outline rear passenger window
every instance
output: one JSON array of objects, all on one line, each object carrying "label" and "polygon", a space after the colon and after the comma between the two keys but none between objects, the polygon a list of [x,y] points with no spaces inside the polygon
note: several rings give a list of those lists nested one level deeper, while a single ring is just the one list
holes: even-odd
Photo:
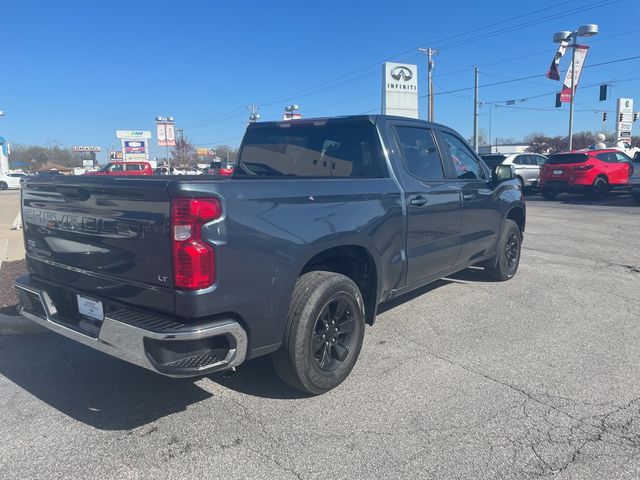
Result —
[{"label": "rear passenger window", "polygon": [[458,179],[479,179],[484,178],[484,174],[475,156],[469,148],[462,140],[446,132],[442,132],[445,145],[448,150],[456,172]]},{"label": "rear passenger window", "polygon": [[596,158],[602,161],[609,163],[617,163],[618,161],[614,153],[610,152],[605,152],[596,155]]},{"label": "rear passenger window", "polygon": [[142,165],[140,164],[136,164],[132,163],[127,165],[127,171],[141,171],[142,169]]},{"label": "rear passenger window", "polygon": [[432,131],[428,129],[413,127],[396,127],[396,134],[405,167],[410,174],[423,181],[435,181],[444,179],[444,175],[442,163],[433,135]]}]

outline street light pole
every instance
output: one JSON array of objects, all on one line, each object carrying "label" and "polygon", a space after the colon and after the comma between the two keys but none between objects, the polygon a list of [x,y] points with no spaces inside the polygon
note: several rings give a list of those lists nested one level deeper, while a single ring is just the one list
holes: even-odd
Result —
[{"label": "street light pole", "polygon": [[575,92],[575,61],[577,42],[577,30],[571,33],[571,37],[573,38],[572,51],[571,74],[571,79],[570,84],[571,90],[570,101],[569,124],[569,134],[568,132],[569,140],[569,150],[572,150],[573,143],[572,139],[573,131],[574,100]]},{"label": "street light pole", "polygon": [[568,140],[569,146],[569,150],[573,150],[573,128],[574,106],[574,101],[576,85],[575,86],[576,80],[575,76],[576,70],[576,66],[575,62],[576,56],[576,51],[578,47],[578,37],[590,37],[598,34],[598,24],[588,24],[580,26],[577,30],[556,32],[553,37],[553,41],[561,44],[564,42],[572,42],[568,46],[572,48],[572,54],[570,86],[570,101],[569,124]]}]

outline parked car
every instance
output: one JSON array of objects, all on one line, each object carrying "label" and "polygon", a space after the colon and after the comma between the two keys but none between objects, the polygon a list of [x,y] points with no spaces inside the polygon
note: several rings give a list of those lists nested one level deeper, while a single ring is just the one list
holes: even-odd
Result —
[{"label": "parked car", "polygon": [[0,190],[17,189],[21,188],[20,181],[23,177],[26,177],[26,174],[20,173],[9,173],[5,174],[0,174]]},{"label": "parked car", "polygon": [[233,174],[234,169],[235,165],[231,162],[221,161],[213,161],[210,165],[206,172],[209,175],[229,176]]},{"label": "parked car", "polygon": [[539,182],[543,198],[552,199],[562,192],[581,193],[590,193],[596,198],[600,199],[606,196],[611,189],[622,188],[628,188],[631,175],[634,169],[632,160],[625,154],[615,149],[575,151],[551,155],[542,169]]},{"label": "parked car", "polygon": [[620,141],[611,147],[621,151],[635,161],[640,162],[640,147],[634,147],[628,142]]},{"label": "parked car", "polygon": [[107,164],[101,169],[97,171],[89,171],[84,174],[86,176],[100,176],[105,175],[128,176],[153,175],[154,173],[151,165],[147,162],[139,162],[128,161],[124,162],[111,162]]},{"label": "parked car", "polygon": [[234,163],[228,162],[223,162],[218,170],[218,174],[222,176],[230,176],[234,173],[234,169],[235,167]]},{"label": "parked car", "polygon": [[249,124],[232,178],[154,177],[143,183],[132,178],[75,177],[26,180],[22,205],[28,274],[16,280],[22,315],[54,331],[104,352],[159,373],[175,377],[195,376],[235,367],[248,359],[271,354],[277,372],[290,386],[318,395],[339,385],[351,371],[362,347],[365,324],[374,324],[378,305],[471,265],[481,265],[490,278],[504,282],[517,274],[526,215],[524,198],[510,166],[499,165],[491,172],[458,133],[445,126],[406,118],[386,116],[355,116],[349,117]]},{"label": "parked car", "polygon": [[485,154],[480,156],[489,168],[494,168],[497,164],[513,165],[515,169],[517,179],[520,183],[522,187],[536,187],[538,183],[540,171],[542,166],[547,161],[547,157],[536,153],[513,153],[509,154]]}]

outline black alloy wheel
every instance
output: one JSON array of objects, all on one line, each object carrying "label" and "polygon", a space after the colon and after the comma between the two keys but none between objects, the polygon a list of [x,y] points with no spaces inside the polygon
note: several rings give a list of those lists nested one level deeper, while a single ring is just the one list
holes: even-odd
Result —
[{"label": "black alloy wheel", "polygon": [[319,314],[314,327],[312,346],[312,354],[317,366],[322,370],[328,372],[335,370],[345,361],[353,347],[354,339],[354,320],[353,313],[357,307],[351,298],[347,296],[341,296],[330,301]]}]

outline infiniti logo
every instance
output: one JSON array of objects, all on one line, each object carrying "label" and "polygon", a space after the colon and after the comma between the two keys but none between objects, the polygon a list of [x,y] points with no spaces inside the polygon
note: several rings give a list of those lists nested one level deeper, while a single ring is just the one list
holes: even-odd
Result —
[{"label": "infiniti logo", "polygon": [[408,67],[402,66],[398,66],[391,71],[390,74],[394,79],[398,80],[402,80],[406,82],[410,80],[413,76],[412,71]]}]

